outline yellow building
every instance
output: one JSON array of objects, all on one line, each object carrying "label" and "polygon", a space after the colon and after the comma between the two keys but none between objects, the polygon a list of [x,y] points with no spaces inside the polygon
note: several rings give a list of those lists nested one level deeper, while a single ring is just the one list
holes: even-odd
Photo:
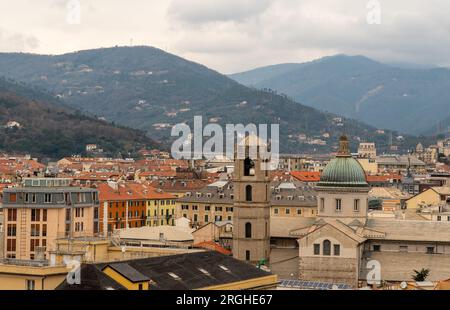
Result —
[{"label": "yellow building", "polygon": [[67,274],[71,270],[64,266],[61,265],[57,266],[42,266],[29,262],[21,265],[4,263],[0,264],[0,290],[53,290],[62,282],[63,282]]},{"label": "yellow building", "polygon": [[174,195],[167,193],[159,192],[161,193],[156,192],[148,195],[146,203],[147,225],[150,226],[175,225],[175,216],[177,207],[176,198]]},{"label": "yellow building", "polygon": [[177,197],[174,195],[152,187],[139,183],[126,183],[124,186],[135,193],[141,200],[145,201],[145,209],[146,225],[149,226],[174,225],[176,209],[176,203]]},{"label": "yellow building", "polygon": [[373,158],[357,158],[357,160],[360,164],[366,173],[373,175],[377,174],[378,172],[378,165],[375,159]]},{"label": "yellow building", "polygon": [[450,187],[432,187],[412,197],[406,201],[406,205],[407,209],[418,209],[424,206],[436,206],[442,203],[446,203],[447,200],[450,196]]}]

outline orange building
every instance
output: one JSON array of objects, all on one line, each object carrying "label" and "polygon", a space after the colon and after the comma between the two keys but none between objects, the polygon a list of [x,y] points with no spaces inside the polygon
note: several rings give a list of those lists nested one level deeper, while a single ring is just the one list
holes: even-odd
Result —
[{"label": "orange building", "polygon": [[100,210],[100,231],[104,233],[105,231],[105,224],[107,224],[107,231],[110,232],[116,229],[119,229],[145,226],[146,220],[146,200],[136,189],[132,188],[125,183],[110,182],[98,184],[99,198],[101,207]]}]

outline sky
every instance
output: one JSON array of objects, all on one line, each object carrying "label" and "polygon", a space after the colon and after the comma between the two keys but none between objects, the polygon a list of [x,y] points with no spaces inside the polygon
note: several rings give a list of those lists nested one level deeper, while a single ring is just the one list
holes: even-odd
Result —
[{"label": "sky", "polygon": [[45,54],[58,54],[92,48],[129,45],[149,45],[197,62],[224,73],[233,73],[271,64],[291,62],[305,62],[325,56],[338,54],[363,55],[386,63],[411,63],[450,67],[450,1],[446,0],[125,0],[0,0],[0,52],[25,52]]}]

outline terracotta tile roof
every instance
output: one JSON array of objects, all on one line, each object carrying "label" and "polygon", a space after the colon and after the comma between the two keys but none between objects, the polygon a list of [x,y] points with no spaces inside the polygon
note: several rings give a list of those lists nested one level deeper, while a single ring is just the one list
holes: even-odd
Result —
[{"label": "terracotta tile roof", "polygon": [[400,181],[402,178],[402,176],[400,175],[366,175],[366,178],[367,182],[389,182],[392,180],[396,180]]},{"label": "terracotta tile roof", "polygon": [[291,175],[300,181],[305,182],[319,182],[321,173],[320,172],[308,171],[293,171],[292,173],[291,171]]},{"label": "terracotta tile roof", "polygon": [[213,241],[205,241],[194,245],[194,247],[201,248],[203,248],[215,251],[225,255],[231,255],[232,253],[232,252],[224,248],[218,244]]}]

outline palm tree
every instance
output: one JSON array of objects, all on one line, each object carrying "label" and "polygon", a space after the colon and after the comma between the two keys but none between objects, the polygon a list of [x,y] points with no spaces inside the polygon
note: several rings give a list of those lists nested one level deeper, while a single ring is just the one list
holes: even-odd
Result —
[{"label": "palm tree", "polygon": [[414,269],[415,275],[412,276],[413,280],[417,282],[421,282],[425,281],[428,276],[431,270],[423,268],[419,271]]}]

